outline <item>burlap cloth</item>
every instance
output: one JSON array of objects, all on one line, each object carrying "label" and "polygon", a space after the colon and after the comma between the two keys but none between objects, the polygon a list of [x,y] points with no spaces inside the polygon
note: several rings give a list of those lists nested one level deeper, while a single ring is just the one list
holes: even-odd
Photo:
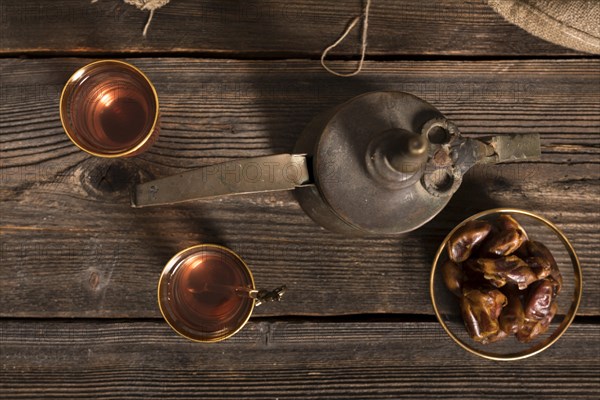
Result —
[{"label": "burlap cloth", "polygon": [[532,34],[553,43],[576,50],[600,55],[600,0],[487,0],[489,5],[508,21],[522,28]]}]

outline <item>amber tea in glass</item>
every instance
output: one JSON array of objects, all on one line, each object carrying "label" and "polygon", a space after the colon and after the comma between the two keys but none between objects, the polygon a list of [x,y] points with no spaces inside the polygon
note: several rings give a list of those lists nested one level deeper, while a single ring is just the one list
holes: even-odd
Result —
[{"label": "amber tea in glass", "polygon": [[232,251],[222,246],[207,244],[203,244],[188,248],[177,254],[167,263],[160,277],[158,288],[158,301],[162,315],[172,328],[182,336],[196,341],[211,342],[225,339],[236,333],[249,319],[256,301],[252,294],[256,292],[252,275],[244,261]]},{"label": "amber tea in glass", "polygon": [[103,60],[86,65],[74,73],[64,87],[60,102],[60,116],[65,131],[74,144],[90,154],[101,157],[124,157],[136,155],[148,149],[156,139],[158,132],[159,107],[157,93],[149,79],[138,69],[130,64],[115,60]]}]

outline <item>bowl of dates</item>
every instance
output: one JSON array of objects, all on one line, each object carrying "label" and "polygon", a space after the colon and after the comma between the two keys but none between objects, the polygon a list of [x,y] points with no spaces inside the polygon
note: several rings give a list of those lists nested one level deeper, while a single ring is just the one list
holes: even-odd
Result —
[{"label": "bowl of dates", "polygon": [[493,360],[515,360],[531,356],[544,350],[556,342],[573,321],[581,299],[582,279],[580,263],[572,246],[564,234],[550,221],[534,213],[517,209],[491,209],[477,214],[463,221],[448,234],[437,251],[433,265],[430,282],[430,294],[435,313],[443,328],[456,343],[471,353]]}]

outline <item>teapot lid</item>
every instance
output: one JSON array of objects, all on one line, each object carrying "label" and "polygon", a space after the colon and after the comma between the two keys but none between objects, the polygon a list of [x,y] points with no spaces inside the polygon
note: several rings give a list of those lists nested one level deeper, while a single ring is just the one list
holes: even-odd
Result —
[{"label": "teapot lid", "polygon": [[[371,233],[401,233],[414,230],[432,219],[450,200],[453,190],[431,192],[427,187],[427,183],[421,179],[426,168],[426,163],[396,182],[381,180],[372,165],[377,154],[373,147],[386,133],[393,132],[399,138],[415,135],[422,137],[427,159],[435,148],[422,130],[429,121],[443,119],[443,115],[434,107],[418,97],[402,92],[371,92],[354,98],[338,107],[328,114],[320,127],[310,126],[306,129],[321,129],[315,144],[312,164],[315,183],[325,202],[338,217],[359,231]],[[386,151],[386,143],[382,142],[379,150]]]}]

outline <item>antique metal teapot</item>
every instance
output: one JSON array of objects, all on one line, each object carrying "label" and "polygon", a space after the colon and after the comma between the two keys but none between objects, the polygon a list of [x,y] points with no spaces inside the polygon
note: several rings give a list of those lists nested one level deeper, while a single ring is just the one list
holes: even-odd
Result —
[{"label": "antique metal teapot", "polygon": [[299,138],[292,154],[282,154],[250,158],[213,165],[137,185],[132,196],[132,207],[144,207],[226,195],[285,190],[293,190],[302,208],[315,222],[332,231],[352,236],[371,234],[398,234],[408,232],[418,228],[433,218],[443,209],[460,185],[464,174],[475,164],[491,164],[540,156],[540,139],[538,134],[492,136],[477,139],[463,138],[458,128],[434,107],[418,97],[404,92],[380,91],[360,95],[320,115],[309,124]]}]

